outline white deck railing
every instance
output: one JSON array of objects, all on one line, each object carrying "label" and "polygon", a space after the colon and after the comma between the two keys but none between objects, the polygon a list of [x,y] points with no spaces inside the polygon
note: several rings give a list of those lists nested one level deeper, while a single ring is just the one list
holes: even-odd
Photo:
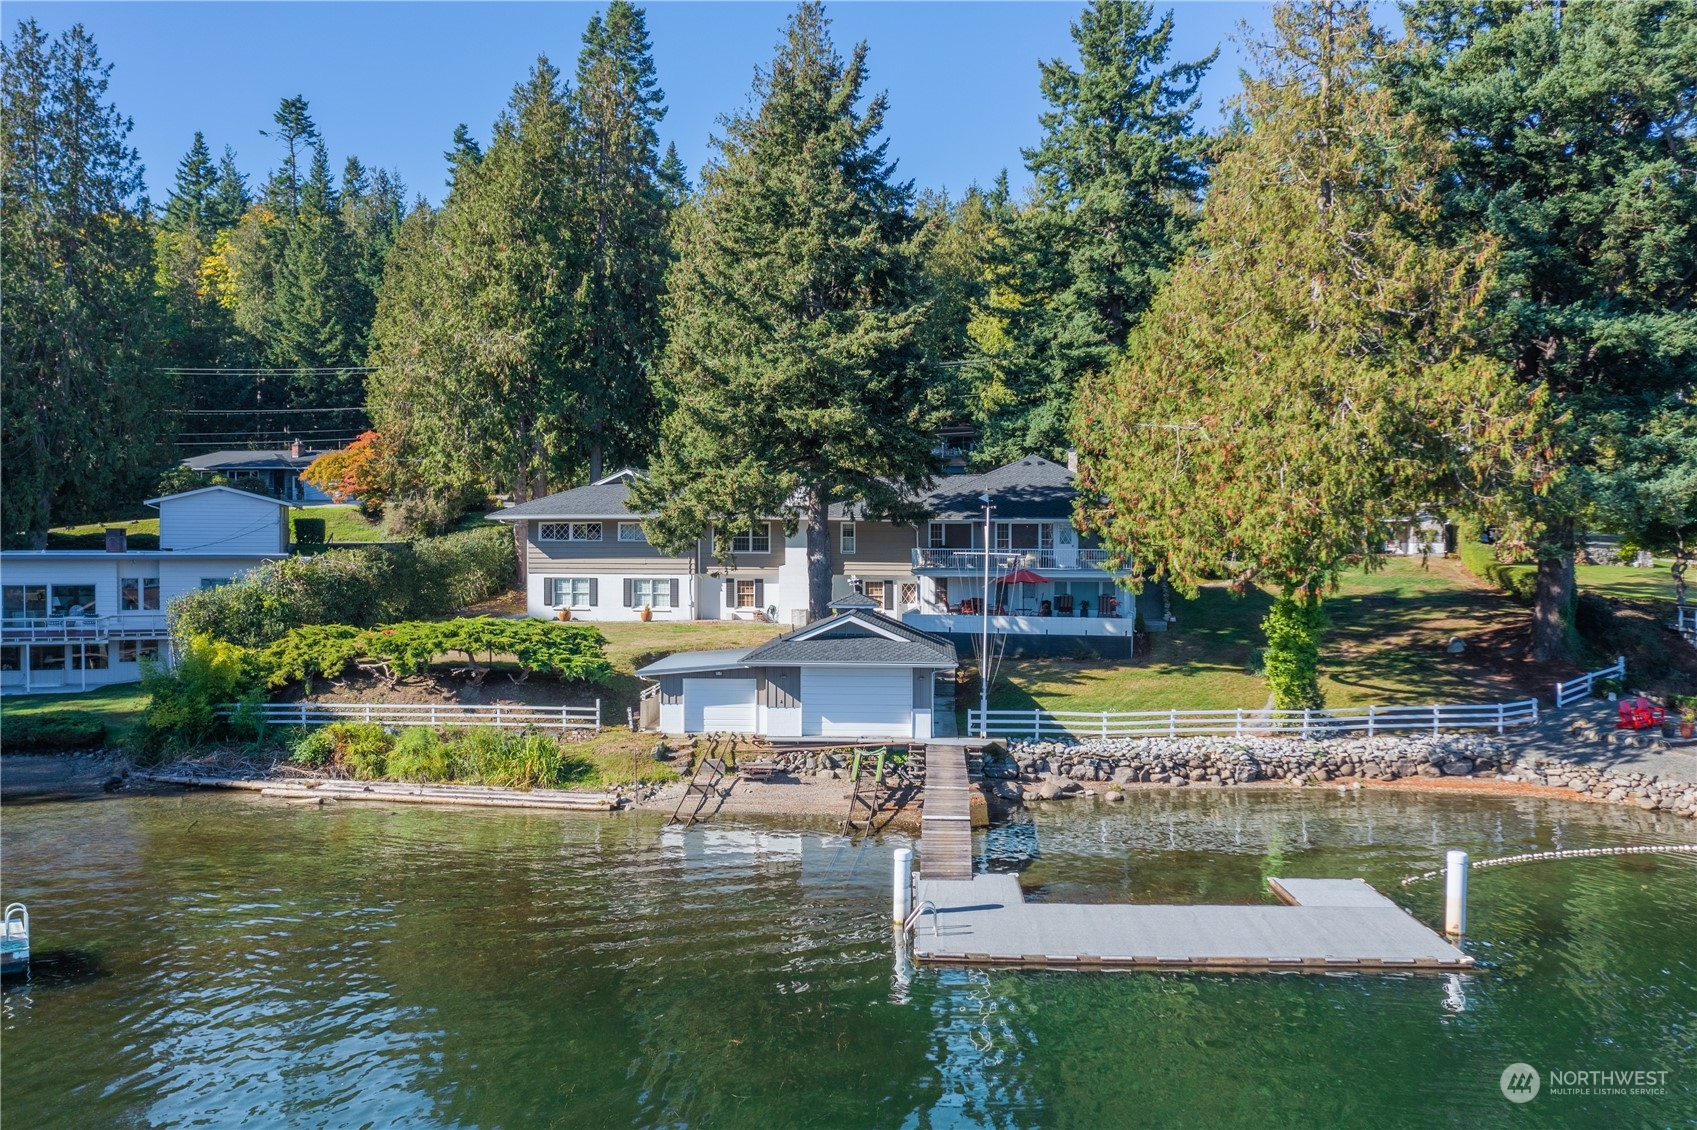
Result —
[{"label": "white deck railing", "polygon": [[1077,739],[1129,737],[1258,736],[1332,737],[1355,732],[1369,737],[1398,731],[1492,730],[1502,734],[1508,727],[1536,723],[1540,715],[1536,699],[1510,703],[1413,706],[1375,706],[1321,710],[1179,710],[1131,712],[1102,712],[1026,710],[988,710],[987,727],[985,713],[975,708],[967,710],[970,734],[993,737],[1052,738],[1069,737]]},{"label": "white deck railing", "polygon": [[[592,707],[548,707],[544,706],[310,702],[292,703],[265,703],[260,708],[261,715],[268,724],[309,726],[341,721],[355,721],[394,725],[467,726],[514,728],[587,729],[598,732],[601,727],[601,699]],[[219,713],[227,718],[241,708],[233,704],[222,707]]]},{"label": "white deck railing", "polygon": [[1626,670],[1624,657],[1620,656],[1614,665],[1601,670],[1587,673],[1565,682],[1555,683],[1555,704],[1558,709],[1564,708],[1570,704],[1588,698],[1592,695],[1594,683],[1601,680],[1616,679],[1624,680]]},{"label": "white deck railing", "polygon": [[0,617],[0,637],[10,644],[91,641],[128,637],[162,637],[168,633],[168,623],[164,612],[137,612],[98,616]]},{"label": "white deck railing", "polygon": [[[1052,547],[1018,549],[996,549],[989,552],[992,580],[1017,568],[1060,570],[1103,570],[1107,569],[1108,551],[1097,548],[1056,549]],[[912,552],[912,565],[917,570],[936,570],[981,575],[985,568],[985,551],[980,549],[915,548]]]},{"label": "white deck railing", "polygon": [[1670,627],[1681,635],[1692,647],[1697,647],[1697,608],[1686,608],[1676,607],[1674,621],[1670,622]]}]

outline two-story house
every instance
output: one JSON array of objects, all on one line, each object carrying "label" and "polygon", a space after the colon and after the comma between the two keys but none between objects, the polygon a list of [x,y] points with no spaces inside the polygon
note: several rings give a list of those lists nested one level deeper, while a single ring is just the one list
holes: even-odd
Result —
[{"label": "two-story house", "polygon": [[171,660],[166,610],[173,598],[193,590],[227,583],[264,561],[290,554],[289,503],[221,485],[148,500],[161,513],[158,550],[129,549],[123,529],[108,530],[105,550],[0,551],[0,691],[10,693],[85,688],[139,680],[142,659]]},{"label": "two-story house", "polygon": [[[1087,636],[1099,652],[1128,651],[1139,603],[1123,586],[1128,573],[1108,571],[1104,554],[1073,527],[1074,475],[1065,465],[1030,456],[983,474],[942,476],[920,501],[929,518],[914,525],[874,519],[837,504],[830,513],[834,599],[855,590],[874,600],[881,610],[921,630],[966,638],[981,632],[987,611],[992,633],[1007,637],[1013,653],[1065,649]],[[647,543],[642,522],[653,516],[628,506],[634,471],[625,470],[591,484],[512,507],[491,517],[523,524],[528,576],[527,608],[532,616],[593,620],[636,619],[759,619],[796,626],[807,624],[807,557],[804,531],[788,535],[775,518],[718,546],[713,531],[682,555],[666,555]],[[1166,625],[1160,593],[1152,587],[1141,599],[1145,621],[1155,631]],[[986,527],[984,495],[992,511]]]}]

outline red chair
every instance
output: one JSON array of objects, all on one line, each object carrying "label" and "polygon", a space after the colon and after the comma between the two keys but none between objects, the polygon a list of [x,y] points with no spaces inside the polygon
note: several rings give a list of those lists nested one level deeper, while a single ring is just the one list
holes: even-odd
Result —
[{"label": "red chair", "polygon": [[1646,698],[1639,697],[1620,700],[1617,707],[1617,729],[1637,729],[1659,728],[1665,720],[1665,712],[1663,708],[1654,705]]}]

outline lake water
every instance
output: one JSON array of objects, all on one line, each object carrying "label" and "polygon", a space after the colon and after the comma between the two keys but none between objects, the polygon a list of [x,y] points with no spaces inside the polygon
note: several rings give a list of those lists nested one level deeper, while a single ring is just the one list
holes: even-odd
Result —
[{"label": "lake water", "polygon": [[[344,806],[309,810],[226,794],[7,808],[3,828],[5,897],[30,903],[37,958],[33,982],[5,991],[0,1120],[10,1127],[189,1126],[1059,1126],[1671,1126],[1697,1121],[1697,859],[1662,855],[1588,859],[1475,871],[1468,947],[1482,967],[1468,976],[917,971],[898,977],[887,913],[891,840],[860,848],[805,822],[717,824],[682,835],[654,818]],[[979,838],[985,866],[1020,870],[1031,897],[1056,900],[1261,902],[1266,875],[1366,878],[1431,924],[1441,916],[1441,879],[1399,888],[1402,875],[1437,867],[1447,846],[1487,856],[1553,848],[1693,840],[1692,823],[1617,807],[1476,796],[1191,790],[1134,796],[1126,806],[1057,807]],[[1514,1106],[1498,1090],[1502,1069],[1519,1060],[1549,1070],[1667,1071],[1660,1095],[1544,1094]]]}]

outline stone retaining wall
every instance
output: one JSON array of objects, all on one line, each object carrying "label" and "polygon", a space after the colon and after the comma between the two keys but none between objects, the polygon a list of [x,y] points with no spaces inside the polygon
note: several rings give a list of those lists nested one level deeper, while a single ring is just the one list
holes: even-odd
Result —
[{"label": "stone retaining wall", "polygon": [[1634,804],[1690,817],[1697,815],[1697,785],[1635,773],[1617,775],[1558,759],[1538,757],[1516,760],[1509,745],[1495,737],[1468,734],[1431,737],[1383,737],[1322,740],[1205,737],[1183,738],[1094,739],[1082,742],[1012,742],[1006,757],[986,760],[985,776],[993,781],[992,791],[1000,800],[1053,799],[1084,792],[1088,783],[1107,783],[1106,800],[1124,799],[1112,785],[1150,783],[1178,787],[1224,787],[1266,781],[1306,784],[1345,780],[1392,780],[1401,778],[1480,777],[1565,788],[1597,799]]}]

